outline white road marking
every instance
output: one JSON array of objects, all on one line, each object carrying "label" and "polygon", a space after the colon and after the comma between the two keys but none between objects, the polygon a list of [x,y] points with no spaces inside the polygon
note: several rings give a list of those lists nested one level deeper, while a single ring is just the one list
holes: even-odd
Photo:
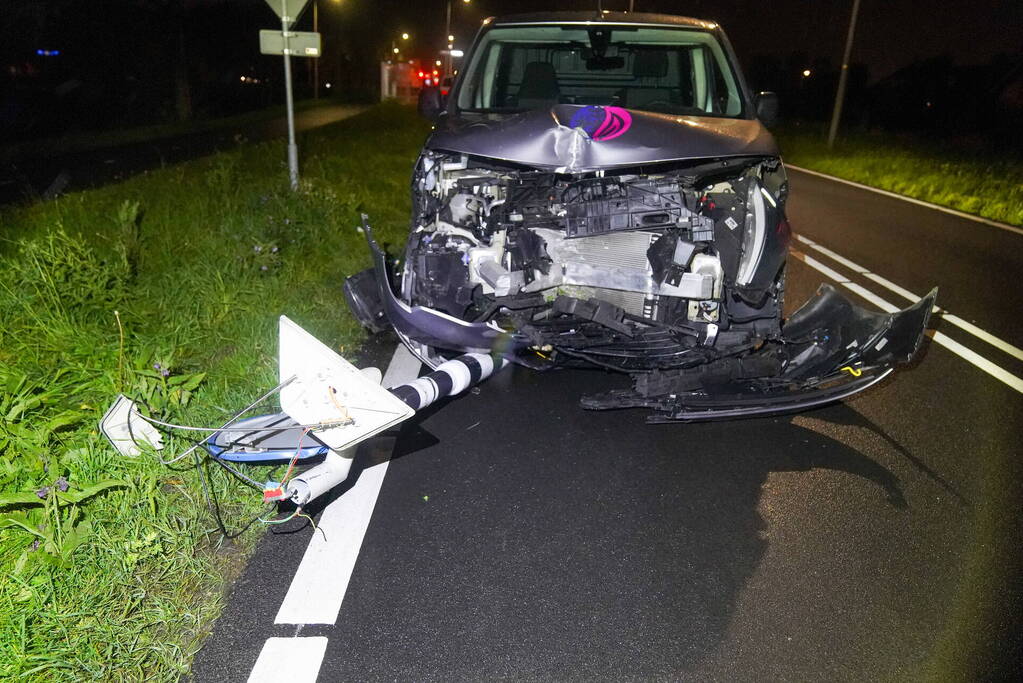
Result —
[{"label": "white road marking", "polygon": [[1008,231],[1023,235],[1023,228],[1009,224],[984,218],[971,214],[921,200],[837,177],[786,163],[785,168],[827,179],[918,205],[976,222],[982,223]]},{"label": "white road marking", "polygon": [[291,683],[315,683],[318,676],[328,641],[327,637],[302,637],[288,638],[272,637],[266,640],[254,667],[248,678],[248,683],[280,683],[284,681]]},{"label": "white road marking", "polygon": [[[801,235],[795,237],[810,247],[859,274],[875,282],[912,302],[918,301],[921,297],[875,273],[869,271],[865,268],[827,248]],[[1023,360],[1023,349],[1016,346],[935,305],[933,312],[942,316],[945,320],[1017,359]]]},{"label": "white road marking", "polygon": [[[940,332],[935,332],[932,338],[934,342],[946,348],[953,353],[1017,391],[1023,394],[1023,380],[944,334]],[[836,271],[826,266],[815,259],[801,252],[793,250],[792,255],[801,260],[810,266],[879,307],[887,312],[894,312],[900,309],[896,306],[858,284],[849,280]]]},{"label": "white road marking", "polygon": [[[318,523],[319,531],[313,534],[299,567],[275,619],[276,624],[335,624],[363,542],[389,463],[388,454],[381,454],[380,462],[363,470],[355,484],[341,496],[325,508]],[[401,344],[396,350],[384,376],[383,385],[388,388],[416,379],[421,363]]]}]

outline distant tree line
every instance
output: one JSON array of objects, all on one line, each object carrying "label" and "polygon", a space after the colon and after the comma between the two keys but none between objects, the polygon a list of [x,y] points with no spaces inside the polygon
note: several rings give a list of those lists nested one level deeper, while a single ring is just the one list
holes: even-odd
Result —
[{"label": "distant tree line", "polygon": [[[281,58],[259,55],[258,30],[275,27],[275,17],[262,0],[5,0],[0,23],[0,143],[59,136],[71,133],[216,117],[252,110],[284,101]],[[321,75],[333,85],[327,94],[365,100],[377,85],[376,54],[361,48],[360,26],[369,10],[354,8],[346,14],[346,23],[321,21],[321,32],[332,49],[320,62]],[[296,98],[308,97],[312,94],[311,59],[294,59]],[[303,17],[301,29],[310,31],[308,15]]]}]

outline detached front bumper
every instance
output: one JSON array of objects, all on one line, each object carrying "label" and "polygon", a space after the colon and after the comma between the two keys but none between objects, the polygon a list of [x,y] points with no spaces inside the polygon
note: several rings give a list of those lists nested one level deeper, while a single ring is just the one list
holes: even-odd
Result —
[{"label": "detached front bumper", "polygon": [[[693,367],[633,372],[633,389],[582,397],[582,407],[594,410],[645,408],[655,410],[647,422],[700,421],[789,413],[843,400],[881,381],[899,365],[910,362],[919,349],[937,294],[937,288],[911,307],[891,314],[873,312],[858,306],[831,285],[821,285],[816,295],[785,321],[780,338],[766,341],[761,347],[742,356],[723,355]],[[492,323],[470,323],[430,308],[405,304],[393,293],[384,253],[374,239],[371,228],[364,221],[364,227],[375,267],[345,280],[345,296],[355,315],[371,330],[391,326],[409,346],[421,345],[454,352],[488,353],[515,360],[532,344],[524,335],[503,330]]]},{"label": "detached front bumper", "polygon": [[741,359],[725,358],[694,368],[675,371],[659,371],[636,377],[633,389],[583,397],[582,407],[595,410],[640,407],[656,410],[647,422],[704,421],[795,412],[846,399],[881,381],[899,365],[910,362],[918,351],[938,292],[936,288],[915,304],[892,314],[876,313],[860,307],[827,283],[783,325],[782,338]]}]

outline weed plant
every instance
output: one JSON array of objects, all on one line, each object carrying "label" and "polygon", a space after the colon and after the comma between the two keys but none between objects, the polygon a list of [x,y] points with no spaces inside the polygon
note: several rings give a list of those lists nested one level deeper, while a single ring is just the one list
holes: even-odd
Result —
[{"label": "weed plant", "polygon": [[927,145],[917,140],[893,136],[861,133],[841,137],[832,151],[827,149],[822,131],[793,127],[779,130],[778,137],[785,160],[795,165],[990,219],[1015,225],[1023,225],[1023,159],[1009,153],[997,154],[989,150],[969,151],[936,140]]},{"label": "weed plant", "polygon": [[[285,313],[344,355],[363,335],[344,305],[341,288],[344,277],[370,264],[364,240],[355,228],[360,210],[369,213],[382,241],[400,244],[408,222],[408,177],[427,128],[408,108],[385,104],[359,116],[302,137],[303,179],[299,193],[288,191],[282,142],[258,144],[139,176],[120,184],[0,212],[0,572],[0,680],[173,680],[182,674],[222,604],[222,586],[253,546],[259,524],[237,537],[225,538],[206,506],[200,473],[204,473],[229,531],[237,531],[264,509],[258,491],[242,486],[218,467],[187,460],[164,467],[153,453],[120,457],[98,433],[97,422],[118,391],[134,397],[160,418],[195,425],[218,424],[276,383],[276,328],[278,316]],[[182,451],[190,442],[176,434],[165,439],[164,458]],[[245,470],[258,480],[270,473],[255,467]]]}]

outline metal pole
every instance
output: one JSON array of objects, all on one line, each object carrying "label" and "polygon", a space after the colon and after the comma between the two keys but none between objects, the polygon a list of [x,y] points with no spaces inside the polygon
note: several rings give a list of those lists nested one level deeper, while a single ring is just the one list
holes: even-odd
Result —
[{"label": "metal pole", "polygon": [[849,63],[857,19],[860,0],[853,0],[853,7],[845,47],[831,123],[829,131],[827,144],[829,149],[833,147],[843,107]]},{"label": "metal pole", "polygon": [[[451,34],[451,8],[452,0],[447,0],[446,21],[444,39],[444,44],[448,45],[448,38]],[[445,78],[450,74],[452,66],[452,59],[449,48],[445,57],[445,71],[443,75]]]},{"label": "metal pole", "polygon": [[[319,75],[319,58],[317,57],[312,59],[313,64],[314,96],[314,100],[319,100],[319,95],[320,80]],[[313,9],[313,33],[319,33],[318,18],[318,0],[314,0]]]},{"label": "metal pole", "polygon": [[289,169],[290,185],[293,192],[298,190],[298,163],[297,146],[295,137],[294,110],[292,91],[292,74],[290,58],[290,27],[291,21],[286,8],[286,0],[282,0],[282,24],[286,96],[286,106],[288,130],[288,143],[287,152]]}]

